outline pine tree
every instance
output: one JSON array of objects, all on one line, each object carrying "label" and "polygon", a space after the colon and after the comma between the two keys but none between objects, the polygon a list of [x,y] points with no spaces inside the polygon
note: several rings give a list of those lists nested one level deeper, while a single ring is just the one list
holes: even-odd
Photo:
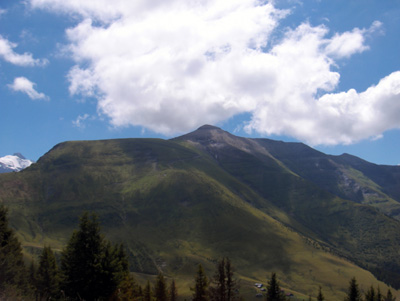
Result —
[{"label": "pine tree", "polygon": [[128,272],[126,257],[122,246],[113,246],[103,238],[100,232],[100,227],[96,215],[92,214],[84,213],[80,220],[79,229],[73,233],[65,249],[63,250],[61,260],[61,268],[63,275],[63,281],[62,286],[67,296],[74,298],[83,299],[90,301],[110,297],[116,290],[119,284]]},{"label": "pine tree", "polygon": [[11,293],[15,296],[16,295],[26,294],[29,286],[28,287],[27,272],[23,260],[22,250],[21,245],[11,228],[9,228],[8,221],[7,210],[4,206],[0,206],[0,299],[7,299],[8,294]]},{"label": "pine tree", "polygon": [[174,279],[173,278],[169,289],[169,301],[177,301],[178,295],[176,284]]},{"label": "pine tree", "polygon": [[93,300],[100,298],[99,290],[103,289],[98,285],[101,283],[102,269],[101,265],[103,254],[103,238],[100,233],[100,229],[97,217],[93,215],[90,218],[87,212],[80,219],[79,231],[74,231],[65,249],[63,250],[61,260],[61,268],[64,278],[63,287],[67,296],[80,299]]},{"label": "pine tree", "polygon": [[147,281],[147,283],[144,289],[143,294],[143,300],[146,301],[151,301],[153,298],[151,288],[150,281]]},{"label": "pine tree", "polygon": [[375,290],[373,286],[371,284],[371,286],[368,290],[365,295],[365,301],[376,301],[375,296]]},{"label": "pine tree", "polygon": [[233,268],[231,264],[230,258],[226,258],[225,264],[226,284],[227,297],[227,301],[235,300],[237,297],[239,288],[238,285],[237,281],[234,277],[234,273]]},{"label": "pine tree", "polygon": [[394,301],[396,300],[395,296],[394,298],[390,289],[388,289],[386,297],[384,300],[387,301]]},{"label": "pine tree", "polygon": [[[36,275],[37,271],[36,270],[35,263],[32,259],[29,269],[28,276],[28,281],[29,283],[30,289],[33,293],[36,296]],[[36,300],[37,298],[35,297],[35,298]]]},{"label": "pine tree", "polygon": [[119,284],[117,292],[116,292],[111,300],[114,301],[125,301],[136,300],[139,296],[139,287],[136,283],[134,277],[128,274],[125,277]]},{"label": "pine tree", "polygon": [[380,287],[378,286],[376,298],[375,300],[377,301],[381,301],[383,300],[383,296],[380,290]]},{"label": "pine tree", "polygon": [[101,285],[101,295],[106,297],[112,295],[121,282],[125,279],[128,274],[128,265],[126,255],[122,245],[112,246],[110,242],[104,240],[104,254],[102,255],[101,268],[102,270],[99,276],[99,280]]},{"label": "pine tree", "polygon": [[272,273],[271,278],[268,282],[266,298],[267,301],[280,301],[285,299],[282,292],[281,291],[279,283],[276,276],[276,273]]},{"label": "pine tree", "polygon": [[58,296],[60,292],[59,283],[59,278],[58,271],[54,254],[50,247],[44,247],[44,248],[40,257],[39,266],[36,275],[36,286],[37,294],[40,300],[49,300],[54,298]]},{"label": "pine tree", "polygon": [[167,299],[167,289],[165,279],[162,273],[158,273],[160,274],[157,277],[157,278],[155,286],[155,299],[158,301],[166,301]]},{"label": "pine tree", "polygon": [[319,292],[317,297],[317,301],[321,301],[325,300],[325,299],[322,293],[322,289],[320,285],[319,287]]},{"label": "pine tree", "polygon": [[116,261],[116,266],[115,273],[117,278],[120,279],[124,279],[129,271],[129,266],[127,254],[126,254],[124,245],[123,244],[119,244],[114,247],[114,257]]},{"label": "pine tree", "polygon": [[226,301],[227,294],[226,281],[225,260],[226,259],[223,259],[218,262],[216,271],[213,278],[213,282],[214,286],[210,287],[210,299],[216,301]]},{"label": "pine tree", "polygon": [[360,301],[362,300],[360,291],[359,290],[357,282],[355,278],[356,277],[353,277],[350,282],[349,285],[349,287],[347,295],[345,299],[345,301]]},{"label": "pine tree", "polygon": [[193,296],[193,301],[204,301],[208,300],[207,287],[208,289],[208,280],[204,272],[204,270],[201,264],[199,264],[197,273],[195,279],[195,287],[190,290],[194,291]]},{"label": "pine tree", "polygon": [[137,291],[137,299],[140,300],[144,300],[144,295],[142,287],[139,285],[138,284]]}]

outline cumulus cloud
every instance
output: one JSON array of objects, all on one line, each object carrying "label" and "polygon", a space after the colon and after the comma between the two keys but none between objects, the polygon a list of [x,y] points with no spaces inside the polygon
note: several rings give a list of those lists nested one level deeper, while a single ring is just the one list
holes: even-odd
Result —
[{"label": "cumulus cloud", "polygon": [[1,57],[6,61],[13,64],[21,66],[38,66],[47,64],[48,62],[47,60],[35,59],[33,58],[32,54],[28,53],[20,54],[14,52],[13,48],[17,47],[17,44],[11,42],[4,38],[0,35],[0,57]]},{"label": "cumulus cloud", "polygon": [[[67,48],[76,64],[68,73],[71,95],[78,94],[98,98],[98,111],[109,117],[113,126],[137,125],[165,134],[183,132],[205,123],[216,123],[242,113],[249,113],[251,117],[245,127],[247,131],[256,131],[263,134],[287,134],[312,144],[327,144],[350,143],[363,139],[377,136],[387,129],[400,127],[400,122],[390,116],[399,112],[400,105],[398,88],[400,80],[397,71],[383,79],[376,85],[363,92],[352,90],[340,93],[333,93],[341,79],[336,67],[338,61],[367,50],[366,38],[382,26],[377,20],[368,28],[357,28],[341,33],[330,33],[326,26],[314,26],[304,23],[293,29],[281,29],[278,24],[290,11],[276,9],[271,2],[252,0],[191,0],[135,1],[116,0],[111,3],[106,0],[31,0],[32,6],[80,16],[81,22],[66,31],[69,42]],[[283,38],[277,40],[275,33],[284,30]]]},{"label": "cumulus cloud", "polygon": [[45,100],[49,100],[49,97],[42,93],[37,92],[34,87],[36,84],[24,77],[19,77],[15,78],[13,83],[8,85],[10,89],[21,92],[26,94],[33,100],[38,100],[40,99]]},{"label": "cumulus cloud", "polygon": [[[255,130],[267,134],[280,134],[289,133],[295,137],[314,145],[321,144],[332,145],[340,143],[349,144],[367,138],[379,138],[384,131],[400,127],[400,122],[398,118],[400,111],[400,72],[397,71],[384,78],[377,84],[360,93],[353,89],[346,92],[326,94],[317,99],[311,99],[310,103],[305,103],[301,107],[304,111],[298,114],[290,114],[290,120],[285,114],[286,108],[281,106],[284,102],[278,103],[272,109],[265,107],[256,112],[252,120],[247,126],[247,131]],[[281,122],[268,122],[269,118],[274,118],[274,116],[284,116]],[[287,101],[286,105],[290,106],[292,101]]]},{"label": "cumulus cloud", "polygon": [[[30,3],[33,8],[43,8],[48,10],[62,13],[66,13],[74,15],[78,15],[82,16],[86,18],[95,18],[98,20],[106,22],[114,19],[123,14],[124,8],[131,7],[127,9],[130,10],[136,5],[140,2],[145,2],[143,1],[136,1],[114,0],[116,1],[100,0],[93,1],[87,0],[83,1],[77,0],[70,0],[66,1],[60,0],[30,0]],[[138,2],[136,4],[133,2]]]},{"label": "cumulus cloud", "polygon": [[329,42],[326,48],[327,54],[338,57],[349,57],[355,53],[362,52],[370,48],[365,44],[365,39],[367,35],[376,31],[382,26],[382,22],[376,21],[375,20],[369,29],[363,29],[355,28],[350,32],[346,32],[342,34],[336,34]]}]

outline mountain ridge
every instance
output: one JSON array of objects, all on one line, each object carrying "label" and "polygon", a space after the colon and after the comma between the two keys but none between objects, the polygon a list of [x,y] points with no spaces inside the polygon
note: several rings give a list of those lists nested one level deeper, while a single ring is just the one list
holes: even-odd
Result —
[{"label": "mountain ridge", "polygon": [[[242,278],[260,280],[266,272],[276,271],[281,274],[283,283],[288,287],[307,296],[318,283],[324,287],[332,284],[338,291],[331,294],[337,299],[343,295],[349,278],[355,275],[376,282],[366,269],[381,280],[400,288],[400,224],[395,213],[398,203],[397,195],[377,184],[360,171],[364,166],[351,165],[301,144],[292,144],[270,140],[237,137],[214,126],[205,126],[191,133],[169,140],[144,138],[64,142],[55,146],[34,164],[20,173],[0,175],[0,202],[10,207],[10,221],[20,236],[27,251],[33,252],[45,243],[61,250],[80,213],[87,210],[98,212],[107,236],[118,242],[126,242],[133,272],[156,274],[160,271],[185,279],[193,272],[192,267],[201,262],[209,272],[218,256],[230,256]],[[350,191],[355,187],[363,193],[356,198]],[[343,184],[343,175],[347,177],[347,186]],[[385,168],[384,172],[390,174],[393,170]],[[370,196],[366,188],[377,194]],[[389,198],[384,203],[381,197]],[[336,266],[342,269],[339,273]]]}]

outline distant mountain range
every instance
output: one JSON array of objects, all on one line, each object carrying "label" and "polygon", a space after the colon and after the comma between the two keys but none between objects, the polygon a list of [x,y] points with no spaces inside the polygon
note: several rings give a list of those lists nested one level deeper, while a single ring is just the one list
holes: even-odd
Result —
[{"label": "distant mountain range", "polygon": [[0,173],[15,172],[21,171],[22,170],[30,166],[33,162],[33,161],[26,159],[23,155],[19,153],[15,153],[15,154],[2,157],[0,157]]},{"label": "distant mountain range", "polygon": [[124,242],[129,255],[131,269],[139,275],[155,275],[162,271],[167,277],[174,277],[180,287],[189,287],[198,263],[202,263],[208,275],[212,277],[215,261],[224,256],[230,257],[242,282],[242,290],[250,296],[255,296],[254,282],[265,282],[271,272],[276,272],[285,289],[302,298],[315,294],[320,284],[329,300],[343,299],[350,278],[356,276],[367,290],[372,283],[384,290],[387,284],[400,289],[400,167],[375,165],[350,155],[332,156],[317,151],[301,143],[288,143],[279,141],[238,137],[213,126],[206,125],[191,133],[170,140],[154,139],[127,139],[65,142],[57,145],[28,168],[18,173],[0,174],[0,202],[9,208],[11,225],[17,230],[26,251],[37,255],[45,243],[59,251],[65,244],[83,211],[94,211],[99,215],[105,235],[115,242]]}]

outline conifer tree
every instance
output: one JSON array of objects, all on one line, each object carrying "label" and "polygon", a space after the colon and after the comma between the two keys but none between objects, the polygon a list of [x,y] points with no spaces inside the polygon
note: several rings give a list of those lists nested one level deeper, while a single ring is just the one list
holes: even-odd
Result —
[{"label": "conifer tree", "polygon": [[128,274],[127,274],[123,280],[120,283],[117,291],[112,299],[114,301],[125,301],[136,300],[140,297],[139,294],[139,287],[136,283],[134,277]]},{"label": "conifer tree", "polygon": [[226,283],[227,299],[225,299],[229,301],[234,300],[237,298],[238,292],[239,287],[237,281],[234,277],[234,273],[233,268],[231,264],[230,258],[226,258],[225,265]]},{"label": "conifer tree", "polygon": [[[36,270],[35,263],[32,259],[29,269],[28,280],[30,287],[31,290],[35,295],[36,296]],[[36,297],[34,298],[38,299]]]},{"label": "conifer tree", "polygon": [[285,299],[282,292],[281,291],[279,283],[276,276],[276,272],[271,274],[271,278],[268,282],[266,298],[267,301],[278,301],[285,300]]},{"label": "conifer tree", "polygon": [[116,265],[117,267],[115,273],[116,273],[116,277],[119,277],[119,279],[124,279],[129,270],[129,266],[127,254],[126,254],[124,245],[123,244],[119,244],[114,247],[114,260],[116,261]]},{"label": "conifer tree", "polygon": [[325,299],[322,293],[322,289],[320,285],[319,287],[319,292],[317,297],[317,301],[321,301],[325,300]]},{"label": "conifer tree", "polygon": [[173,278],[169,289],[169,301],[177,301],[178,294],[176,284],[174,279]]},{"label": "conifer tree", "polygon": [[365,301],[376,301],[375,296],[375,290],[373,286],[371,284],[371,286],[368,290],[365,295]]},{"label": "conifer tree", "polygon": [[27,272],[24,264],[21,245],[11,228],[9,228],[8,221],[8,214],[7,210],[4,206],[0,206],[0,299],[7,300],[9,292],[10,293],[18,295],[27,293],[28,284],[27,277]]},{"label": "conifer tree", "polygon": [[138,300],[143,301],[143,292],[142,288],[139,284],[135,282],[134,295],[134,300]]},{"label": "conifer tree", "polygon": [[167,299],[167,291],[166,282],[164,277],[162,273],[159,273],[157,277],[157,278],[155,286],[155,299],[158,301],[166,301]]},{"label": "conifer tree", "polygon": [[137,291],[137,299],[143,301],[144,299],[144,295],[142,287],[139,285],[138,284]]},{"label": "conifer tree", "polygon": [[103,238],[100,233],[100,229],[99,224],[95,215],[89,217],[89,213],[85,213],[80,220],[79,230],[74,231],[65,249],[63,250],[61,260],[61,268],[64,278],[63,287],[66,294],[70,297],[89,300],[99,299],[101,296],[98,292],[104,290],[98,285],[101,284],[102,268],[101,264],[103,255]]},{"label": "conifer tree", "polygon": [[102,256],[101,268],[102,270],[99,276],[99,280],[102,288],[101,293],[102,296],[109,296],[113,294],[121,282],[125,279],[128,274],[128,264],[123,245],[112,246],[110,242],[104,240],[104,253]]},{"label": "conifer tree", "polygon": [[226,285],[225,261],[225,259],[224,258],[218,262],[217,265],[216,271],[213,278],[213,282],[214,286],[210,287],[210,299],[214,301],[225,301],[227,296]]},{"label": "conifer tree", "polygon": [[58,296],[60,292],[59,283],[59,278],[58,271],[54,254],[50,247],[44,247],[41,255],[40,256],[39,266],[36,275],[36,287],[37,293],[39,300],[48,300],[53,299]]},{"label": "conifer tree", "polygon": [[394,301],[396,300],[395,296],[394,298],[390,289],[388,289],[387,294],[384,300],[387,301]]},{"label": "conifer tree", "polygon": [[362,299],[361,294],[359,290],[357,282],[354,276],[350,281],[347,295],[345,299],[345,301],[361,301]]},{"label": "conifer tree", "polygon": [[151,301],[153,298],[151,288],[150,281],[148,280],[143,292],[143,300],[146,301]]},{"label": "conifer tree", "polygon": [[375,300],[377,301],[381,301],[383,300],[383,296],[380,290],[380,288],[378,285],[377,291],[376,298]]},{"label": "conifer tree", "polygon": [[128,272],[127,262],[124,253],[119,245],[114,247],[104,239],[100,232],[100,227],[96,215],[92,214],[84,213],[80,220],[79,229],[74,231],[65,249],[63,250],[61,260],[61,268],[63,276],[63,281],[62,286],[67,296],[72,298],[83,299],[90,301],[105,298],[109,298],[115,291],[120,283]]},{"label": "conifer tree", "polygon": [[208,286],[208,280],[204,272],[204,270],[201,264],[199,264],[197,273],[195,279],[195,287],[190,290],[194,291],[193,296],[193,301],[204,301],[208,300],[208,296],[207,292]]}]

